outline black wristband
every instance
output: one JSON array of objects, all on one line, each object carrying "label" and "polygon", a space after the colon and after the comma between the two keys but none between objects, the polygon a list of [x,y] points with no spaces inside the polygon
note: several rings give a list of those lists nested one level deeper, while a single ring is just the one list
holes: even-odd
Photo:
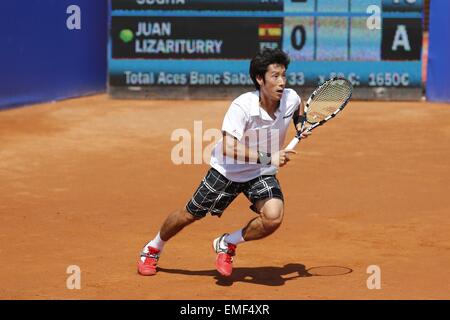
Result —
[{"label": "black wristband", "polygon": [[296,127],[298,123],[303,123],[306,119],[305,115],[295,115],[293,118],[293,122],[295,126]]}]

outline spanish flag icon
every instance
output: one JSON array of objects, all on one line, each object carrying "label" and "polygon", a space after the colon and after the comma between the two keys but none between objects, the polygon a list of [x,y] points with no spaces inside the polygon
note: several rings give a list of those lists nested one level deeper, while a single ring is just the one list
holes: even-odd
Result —
[{"label": "spanish flag icon", "polygon": [[258,30],[258,34],[260,39],[265,40],[276,40],[282,37],[282,24],[260,24]]}]

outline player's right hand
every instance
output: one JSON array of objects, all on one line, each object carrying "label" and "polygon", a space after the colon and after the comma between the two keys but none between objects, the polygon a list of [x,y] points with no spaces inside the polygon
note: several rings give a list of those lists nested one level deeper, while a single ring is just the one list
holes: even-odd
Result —
[{"label": "player's right hand", "polygon": [[291,160],[290,157],[293,154],[297,154],[297,151],[293,150],[289,150],[285,149],[287,150],[281,150],[273,154],[271,158],[271,163],[276,166],[278,167],[282,167],[288,162]]}]

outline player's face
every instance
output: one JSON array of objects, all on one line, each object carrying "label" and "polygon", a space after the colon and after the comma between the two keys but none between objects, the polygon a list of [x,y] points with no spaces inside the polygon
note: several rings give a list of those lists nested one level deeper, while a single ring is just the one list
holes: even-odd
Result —
[{"label": "player's face", "polygon": [[279,64],[272,64],[268,66],[267,71],[265,75],[265,81],[257,81],[260,85],[260,93],[265,96],[271,100],[275,101],[279,101],[281,99],[286,83],[286,70],[284,66]]}]

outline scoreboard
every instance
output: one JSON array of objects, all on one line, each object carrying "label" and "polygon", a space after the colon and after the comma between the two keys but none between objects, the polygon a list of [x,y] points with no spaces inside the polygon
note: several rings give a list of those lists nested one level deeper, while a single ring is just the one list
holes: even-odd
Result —
[{"label": "scoreboard", "polygon": [[156,92],[163,88],[169,88],[164,92],[165,98],[169,89],[194,88],[237,88],[241,90],[253,84],[248,74],[249,62],[256,52],[265,47],[280,48],[290,55],[291,61],[287,74],[288,87],[314,87],[331,77],[337,75],[348,78],[357,89],[361,87],[362,98],[378,98],[372,92],[390,89],[400,97],[411,97],[410,93],[415,91],[417,98],[421,93],[422,79],[421,68],[423,0],[184,0],[112,0],[109,51],[109,83],[110,93],[127,92],[137,95],[139,91]]}]

